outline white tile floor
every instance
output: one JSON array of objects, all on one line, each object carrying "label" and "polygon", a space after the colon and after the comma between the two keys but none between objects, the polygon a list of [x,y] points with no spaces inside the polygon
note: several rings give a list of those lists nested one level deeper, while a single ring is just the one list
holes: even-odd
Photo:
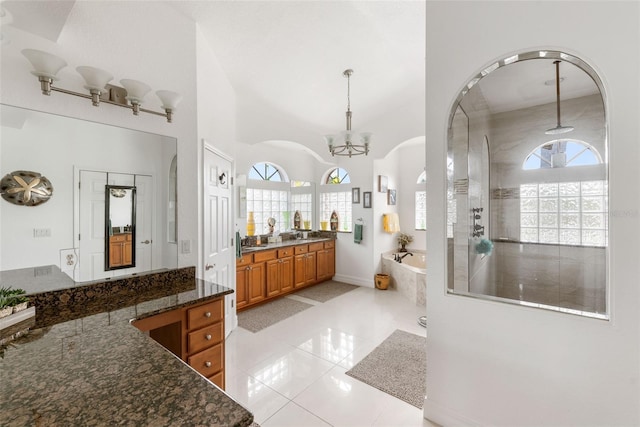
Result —
[{"label": "white tile floor", "polygon": [[404,427],[423,426],[432,427],[436,425],[423,419],[422,410],[346,375],[345,372],[361,360],[396,329],[424,335],[427,331],[417,324],[417,318],[425,312],[424,308],[416,307],[399,293],[392,290],[384,291],[362,287],[324,303],[292,296],[315,306],[256,333],[237,327],[226,340],[226,391],[254,414],[255,421],[263,427],[293,426],[297,427],[328,426],[400,426]]}]

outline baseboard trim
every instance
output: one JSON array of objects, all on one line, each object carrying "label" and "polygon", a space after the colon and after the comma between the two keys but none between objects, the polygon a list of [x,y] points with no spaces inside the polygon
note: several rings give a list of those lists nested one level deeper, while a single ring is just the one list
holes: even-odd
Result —
[{"label": "baseboard trim", "polygon": [[482,424],[461,415],[447,407],[443,406],[436,402],[425,397],[423,413],[424,418],[434,423],[444,426],[469,427],[480,427]]},{"label": "baseboard trim", "polygon": [[364,279],[360,277],[351,276],[343,275],[335,275],[332,279],[336,281],[354,285],[366,287],[374,288],[373,279],[369,280]]}]

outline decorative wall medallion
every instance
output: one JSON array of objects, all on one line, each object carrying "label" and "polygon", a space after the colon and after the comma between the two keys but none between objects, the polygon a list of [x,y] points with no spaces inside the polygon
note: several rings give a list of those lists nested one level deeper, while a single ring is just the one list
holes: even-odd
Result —
[{"label": "decorative wall medallion", "polygon": [[0,182],[0,193],[3,199],[13,204],[27,206],[36,206],[49,200],[53,192],[53,188],[51,183],[47,178],[36,172],[28,171],[15,171],[4,176]]}]

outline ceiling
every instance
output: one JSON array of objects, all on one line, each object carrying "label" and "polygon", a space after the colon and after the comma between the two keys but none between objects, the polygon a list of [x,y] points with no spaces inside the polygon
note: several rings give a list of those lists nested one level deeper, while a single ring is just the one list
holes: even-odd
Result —
[{"label": "ceiling", "polygon": [[[320,140],[320,135],[337,132],[345,128],[345,113],[347,106],[347,82],[342,72],[349,67],[354,70],[350,83],[354,131],[364,130],[363,125],[378,122],[391,111],[400,110],[410,101],[425,103],[425,59],[426,9],[424,1],[335,1],[301,0],[294,1],[161,1],[173,13],[195,22],[211,47],[234,89],[239,117],[257,124],[259,118],[273,122],[274,126],[265,126],[265,139],[277,139],[278,129],[298,127],[309,130],[309,135]],[[491,112],[498,112],[555,102],[555,86],[543,83],[556,77],[552,61],[523,61],[494,71],[480,86]],[[53,1],[4,1],[1,6],[10,14],[2,19],[23,30],[56,41],[76,1]],[[563,100],[595,93],[597,88],[591,79],[578,68],[566,63],[561,66]]]},{"label": "ceiling", "polygon": [[[377,120],[391,109],[403,107],[409,99],[424,99],[425,65],[425,1],[310,1],[166,1],[161,3],[183,17],[196,22],[222,67],[235,91],[239,115],[266,113],[283,124],[301,124],[319,135],[345,130],[345,113],[347,106],[347,81],[343,76],[343,70],[350,68],[354,70],[350,83],[354,130],[361,130],[361,124]],[[76,2],[72,1],[4,1],[1,6],[13,16],[11,25],[56,42],[68,17]]]}]

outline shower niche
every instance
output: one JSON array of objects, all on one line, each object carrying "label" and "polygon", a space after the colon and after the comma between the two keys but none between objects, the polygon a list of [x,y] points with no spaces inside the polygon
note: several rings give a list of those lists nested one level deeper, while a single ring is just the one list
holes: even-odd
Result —
[{"label": "shower niche", "polygon": [[602,82],[592,68],[578,57],[560,51],[532,51],[509,56],[486,66],[467,82],[454,103],[449,117],[447,163],[447,183],[448,293],[552,310],[608,320],[608,177],[606,105]]}]

